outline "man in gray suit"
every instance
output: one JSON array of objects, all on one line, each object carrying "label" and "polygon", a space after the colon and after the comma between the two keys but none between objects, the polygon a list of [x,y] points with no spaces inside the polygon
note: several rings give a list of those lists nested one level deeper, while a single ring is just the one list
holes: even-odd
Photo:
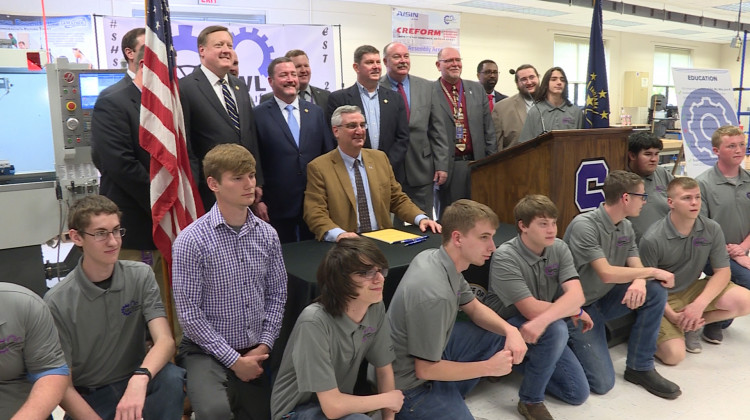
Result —
[{"label": "man in gray suit", "polygon": [[[459,51],[453,48],[444,48],[438,53],[436,65],[442,76],[434,83],[433,89],[440,105],[440,111],[436,114],[443,121],[448,145],[432,152],[438,152],[437,159],[438,165],[448,167],[448,178],[446,183],[440,187],[439,197],[440,201],[440,214],[449,205],[459,199],[470,198],[470,175],[468,163],[488,156],[498,151],[494,128],[490,114],[488,98],[483,87],[477,82],[461,79],[462,63]],[[445,149],[449,153],[441,153]]]},{"label": "man in gray suit", "polygon": [[[308,56],[303,50],[296,49],[286,52],[285,57],[290,58],[294,64],[297,73],[299,86],[298,91],[300,98],[311,103],[318,105],[323,111],[327,111],[327,104],[330,91],[313,86],[309,84],[311,79],[311,69]],[[273,98],[274,94],[273,91],[260,96],[260,103]]]},{"label": "man in gray suit", "polygon": [[418,207],[428,214],[432,214],[433,202],[433,184],[442,185],[447,180],[448,162],[437,162],[433,149],[443,148],[442,155],[448,154],[446,132],[442,119],[437,118],[439,107],[438,97],[434,95],[434,90],[430,81],[410,74],[410,55],[407,47],[403,44],[395,42],[387,44],[383,50],[383,61],[388,72],[380,80],[380,86],[397,92],[403,99],[407,110],[410,138],[405,160],[405,179],[402,185],[404,191]]},{"label": "man in gray suit", "polygon": [[[215,201],[214,193],[208,188],[200,163],[208,151],[216,145],[222,143],[238,143],[250,151],[256,159],[256,178],[258,187],[263,184],[261,164],[259,159],[255,120],[247,87],[243,81],[228,73],[233,63],[233,38],[228,29],[222,26],[210,26],[201,31],[198,37],[198,49],[201,65],[190,74],[182,78],[179,85],[187,139],[193,173],[197,177],[199,190],[205,208],[208,212]],[[260,188],[256,188],[258,196],[262,195]]]}]

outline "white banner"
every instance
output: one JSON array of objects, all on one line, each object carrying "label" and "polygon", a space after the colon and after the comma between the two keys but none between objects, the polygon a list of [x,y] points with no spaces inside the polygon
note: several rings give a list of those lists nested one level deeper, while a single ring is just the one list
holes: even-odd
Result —
[{"label": "white banner", "polygon": [[69,62],[87,64],[96,68],[96,51],[92,18],[88,15],[47,17],[47,40],[45,42],[43,20],[38,16],[23,16],[5,15],[0,20],[0,38],[11,39],[11,47],[19,49],[46,50],[48,44],[53,60],[60,57],[67,57]]},{"label": "white banner", "polygon": [[[234,36],[234,48],[238,54],[240,76],[246,83],[253,101],[257,104],[261,95],[271,91],[267,79],[267,67],[273,59],[283,55],[290,49],[303,49],[309,57],[312,74],[311,85],[324,89],[335,90],[335,61],[331,26],[234,24],[207,22],[172,21],[172,30],[174,46],[177,52],[177,59],[180,77],[190,73],[201,63],[197,50],[197,37],[202,29],[208,26],[217,25],[227,26]],[[102,61],[109,68],[120,69],[123,58],[120,48],[121,37],[129,30],[143,25],[143,18],[103,17],[102,22],[104,37]]]},{"label": "white banner", "polygon": [[449,47],[459,49],[460,19],[460,13],[428,11],[414,9],[392,8],[392,42],[400,42],[408,47],[410,54],[417,55],[436,55],[442,48]]},{"label": "white banner", "polygon": [[673,76],[676,92],[681,125],[686,166],[686,174],[693,178],[714,165],[717,159],[712,150],[711,137],[714,131],[721,126],[730,125],[739,126],[729,70],[723,69],[708,69],[672,68]]}]

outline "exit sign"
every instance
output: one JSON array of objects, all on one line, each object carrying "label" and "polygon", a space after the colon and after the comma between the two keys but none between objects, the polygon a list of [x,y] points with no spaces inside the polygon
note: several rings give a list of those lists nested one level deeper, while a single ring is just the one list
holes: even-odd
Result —
[{"label": "exit sign", "polygon": [[218,0],[198,0],[198,4],[201,5],[218,5]]}]

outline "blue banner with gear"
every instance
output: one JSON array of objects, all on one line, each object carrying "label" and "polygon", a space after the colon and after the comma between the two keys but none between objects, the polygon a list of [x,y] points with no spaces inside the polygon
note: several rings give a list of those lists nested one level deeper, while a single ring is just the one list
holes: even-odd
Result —
[{"label": "blue banner with gear", "polygon": [[[226,26],[233,35],[234,47],[239,59],[239,77],[243,79],[248,87],[250,95],[255,103],[259,103],[260,96],[271,91],[267,79],[267,67],[273,59],[284,55],[288,50],[297,49],[305,51],[309,59],[312,74],[310,84],[323,89],[336,90],[335,77],[335,58],[332,27],[322,25],[293,25],[227,24],[223,22],[206,22],[172,21],[173,42],[177,53],[178,72],[181,77],[190,73],[201,64],[196,39],[203,28],[213,25]],[[121,37],[129,30],[143,25],[143,18],[105,17],[100,20],[104,41],[100,50],[100,68],[123,69],[123,56],[120,50]]]},{"label": "blue banner with gear", "polygon": [[735,102],[729,70],[723,69],[708,69],[672,68],[674,84],[677,98],[686,164],[686,176],[695,177],[715,164],[716,157],[712,150],[711,137],[714,131],[721,126],[729,125],[738,126]]}]

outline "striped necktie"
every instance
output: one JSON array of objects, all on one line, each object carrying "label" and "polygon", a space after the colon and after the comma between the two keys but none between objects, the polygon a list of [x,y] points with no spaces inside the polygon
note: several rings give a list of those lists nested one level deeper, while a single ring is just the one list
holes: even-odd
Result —
[{"label": "striped necktie", "polygon": [[357,210],[359,222],[359,232],[370,232],[372,229],[366,195],[362,176],[360,172],[360,163],[359,159],[355,159],[353,167],[354,171],[355,182],[357,197]]},{"label": "striped necktie", "polygon": [[222,91],[224,99],[225,99],[226,109],[234,128],[238,131],[240,130],[240,126],[238,112],[236,104],[232,96],[227,83],[223,78],[221,81],[222,87]]}]

